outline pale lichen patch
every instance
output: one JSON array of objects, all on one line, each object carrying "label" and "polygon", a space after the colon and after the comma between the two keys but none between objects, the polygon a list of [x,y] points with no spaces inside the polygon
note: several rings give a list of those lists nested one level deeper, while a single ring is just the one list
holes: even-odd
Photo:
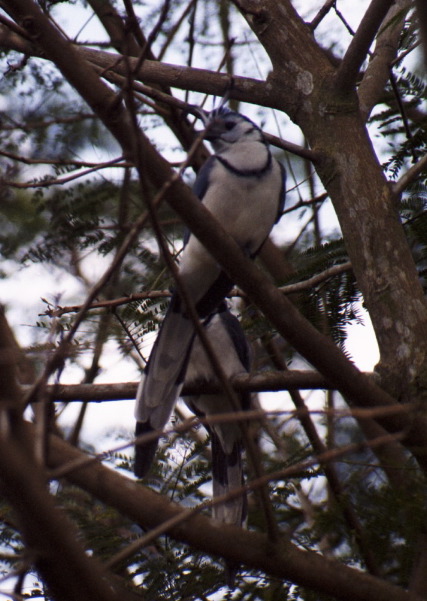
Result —
[{"label": "pale lichen patch", "polygon": [[308,71],[300,71],[297,76],[296,83],[298,89],[305,95],[309,95],[312,93],[314,85],[313,78],[312,74]]}]

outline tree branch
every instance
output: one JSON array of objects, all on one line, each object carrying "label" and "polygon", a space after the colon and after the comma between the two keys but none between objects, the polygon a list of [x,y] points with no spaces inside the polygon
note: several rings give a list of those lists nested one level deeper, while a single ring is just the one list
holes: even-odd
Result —
[{"label": "tree branch", "polygon": [[[304,290],[308,290],[331,278],[351,270],[351,264],[348,260],[347,262],[333,266],[305,280],[291,284],[286,285],[278,288],[283,294],[290,295]],[[170,290],[152,290],[152,291],[137,293],[131,295],[110,300],[99,301],[91,304],[88,308],[89,310],[105,308],[109,309],[134,302],[149,299],[153,299],[170,298],[171,294]],[[64,306],[50,307],[42,314],[51,317],[59,317],[68,313],[74,313],[80,311],[82,305],[73,305],[69,306]],[[228,298],[244,296],[239,289],[232,289],[229,294]]]},{"label": "tree branch", "polygon": [[424,57],[424,61],[427,66],[427,7],[424,0],[415,0],[415,3],[417,12],[417,16],[420,28],[421,36],[423,43]]},{"label": "tree branch", "polygon": [[[422,601],[420,597],[407,593],[400,588],[359,571],[326,559],[311,551],[303,551],[283,538],[277,545],[273,545],[264,535],[223,524],[219,530],[216,524],[202,515],[195,515],[172,528],[168,533],[174,538],[213,555],[219,555],[228,560],[262,570],[269,574],[297,583],[347,601]],[[147,528],[154,528],[163,522],[174,518],[185,510],[161,496],[105,467],[101,464],[92,464],[68,474],[67,479],[89,492],[102,501],[116,508],[124,515]],[[50,442],[49,466],[53,468],[84,458],[83,454],[52,435]],[[28,438],[33,437],[33,429],[29,424],[26,431]]]},{"label": "tree branch", "polygon": [[358,75],[363,63],[368,55],[369,49],[387,13],[392,5],[394,0],[372,0],[360,23],[355,35],[352,40],[337,71],[335,82],[336,88],[339,93],[345,95],[349,93],[354,89]]},{"label": "tree branch", "polygon": [[311,29],[314,31],[325,17],[331,9],[335,4],[337,0],[326,0],[325,4],[321,8],[316,15],[309,24]]},{"label": "tree branch", "polygon": [[[305,390],[312,389],[333,390],[335,386],[320,374],[314,371],[303,371],[291,370],[287,372],[261,372],[257,374],[235,376],[231,381],[233,388],[239,392],[255,392],[289,390]],[[124,382],[126,383],[92,384],[71,384],[49,385],[47,389],[49,396],[55,401],[73,402],[77,401],[88,402],[93,402],[134,399],[138,383],[134,382]],[[218,384],[203,383],[203,385],[184,386],[182,395],[192,395],[199,394],[202,388],[205,394],[216,394],[220,389]],[[365,374],[370,378],[373,374]]]},{"label": "tree branch", "polygon": [[415,164],[408,169],[399,179],[393,186],[393,192],[397,195],[401,194],[423,171],[427,169],[427,154]]},{"label": "tree branch", "polygon": [[[250,102],[264,106],[271,106],[268,88],[263,81],[251,78],[236,76],[232,78],[233,84],[230,90],[230,84],[231,80],[229,75],[208,70],[165,63],[146,59],[134,75],[136,80],[161,86],[170,86],[185,90],[191,90],[214,95],[223,96],[226,91],[230,91],[230,97],[242,101],[248,101],[248,92],[252,99]],[[124,63],[120,55],[78,46],[68,43],[73,56],[79,55],[86,61],[106,71],[110,69],[114,72],[125,77],[127,73]],[[31,43],[12,32],[5,25],[0,25],[0,47],[7,49],[12,49],[28,55],[46,59],[49,55],[39,48],[40,42],[35,36],[36,43]],[[128,57],[129,64],[132,70],[137,63],[137,58]],[[17,11],[10,7],[11,13],[16,15]]]},{"label": "tree branch", "polygon": [[[347,528],[353,533],[362,558],[368,571],[374,575],[379,576],[380,572],[377,560],[370,545],[367,540],[361,523],[351,501],[344,492],[338,472],[333,463],[327,463],[323,464],[323,470],[328,482],[329,488],[332,495],[343,515],[347,523]],[[291,398],[298,412],[297,416],[304,431],[316,455],[321,455],[327,452],[328,448],[323,442],[320,436],[299,390],[291,390],[290,393]],[[283,356],[279,353],[274,341],[268,341],[266,345],[266,349],[277,368],[282,370],[285,374],[289,372]]]},{"label": "tree branch", "polygon": [[367,120],[373,108],[380,100],[390,75],[390,70],[393,60],[396,57],[399,45],[399,41],[405,18],[404,14],[398,21],[397,16],[412,5],[412,0],[396,0],[388,12],[384,20],[384,25],[377,36],[375,48],[358,90],[360,109],[363,120]]}]

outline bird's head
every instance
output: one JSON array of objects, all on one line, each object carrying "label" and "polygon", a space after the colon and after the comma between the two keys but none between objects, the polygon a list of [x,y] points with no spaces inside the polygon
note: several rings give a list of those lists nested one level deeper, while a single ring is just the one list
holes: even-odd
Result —
[{"label": "bird's head", "polygon": [[220,152],[229,148],[233,145],[245,142],[264,142],[263,134],[259,127],[242,114],[230,110],[223,107],[204,114],[203,120],[205,125],[205,139],[211,142],[213,147],[216,152]]}]

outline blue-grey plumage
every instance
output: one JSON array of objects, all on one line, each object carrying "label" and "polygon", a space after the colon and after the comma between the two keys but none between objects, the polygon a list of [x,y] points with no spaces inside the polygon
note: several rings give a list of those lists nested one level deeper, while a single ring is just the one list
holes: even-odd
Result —
[{"label": "blue-grey plumage", "polygon": [[[224,109],[212,112],[207,120],[205,137],[212,143],[215,153],[203,166],[196,179],[194,191],[202,202],[247,255],[252,257],[256,255],[283,210],[285,191],[285,170],[273,157],[260,129],[245,116]],[[167,422],[180,391],[194,334],[194,327],[179,296],[174,294],[170,307],[164,319],[137,394],[135,415],[138,422],[137,431],[145,431],[163,428]],[[190,234],[183,251],[179,268],[179,276],[201,319],[206,319],[215,310],[232,287],[232,282],[216,261],[194,235]],[[142,477],[148,469],[151,450],[147,448],[147,461],[142,461],[143,447],[137,451],[135,473]]]},{"label": "blue-grey plumage", "polygon": [[[225,421],[206,425],[211,438],[212,460],[213,494],[214,499],[242,486],[244,482],[242,463],[243,441],[241,427],[238,422]],[[215,314],[204,328],[214,351],[220,362],[226,376],[230,378],[236,375],[250,371],[250,350],[244,333],[237,318],[228,311],[225,307]],[[216,394],[202,394],[195,396],[183,396],[184,400],[192,412],[201,417],[206,417],[229,413],[235,410],[227,396],[223,393]],[[195,339],[193,344],[185,380],[186,384],[200,384],[215,381],[215,377],[209,360],[199,340]],[[246,519],[246,496],[243,495],[213,506],[213,517],[221,522],[241,526]],[[242,410],[248,410],[250,406],[250,393],[237,394]]]}]

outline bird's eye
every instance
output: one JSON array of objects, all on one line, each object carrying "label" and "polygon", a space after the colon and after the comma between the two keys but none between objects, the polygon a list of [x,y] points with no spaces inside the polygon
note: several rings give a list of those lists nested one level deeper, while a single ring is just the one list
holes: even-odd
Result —
[{"label": "bird's eye", "polygon": [[236,123],[229,121],[225,123],[225,129],[229,131],[231,130],[235,127]]}]

